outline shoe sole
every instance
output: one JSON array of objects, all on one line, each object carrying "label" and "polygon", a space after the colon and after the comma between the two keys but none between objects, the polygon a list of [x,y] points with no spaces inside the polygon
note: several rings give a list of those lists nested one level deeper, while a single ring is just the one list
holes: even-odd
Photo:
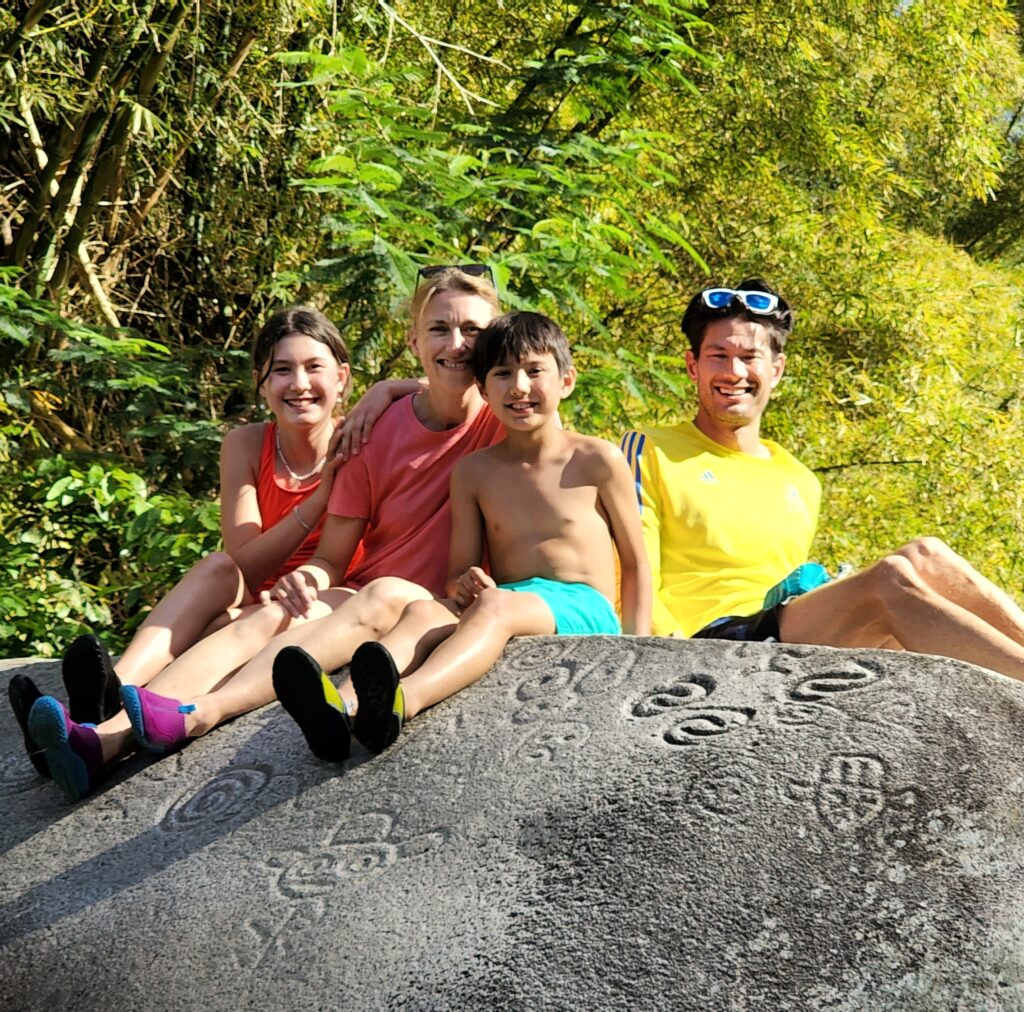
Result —
[{"label": "shoe sole", "polygon": [[55,699],[43,697],[34,704],[29,714],[28,725],[33,740],[43,749],[47,764],[54,780],[72,800],[80,800],[89,793],[89,780],[86,762],[70,748],[68,730],[63,709]]},{"label": "shoe sole", "polygon": [[68,694],[69,704],[68,708],[72,721],[79,723],[101,723],[116,714],[121,708],[119,694],[121,683],[113,669],[109,656],[103,646],[95,637],[84,635],[75,639],[65,652],[62,662],[62,678]]},{"label": "shoe sole", "polygon": [[397,739],[401,726],[398,716],[393,711],[394,701],[399,682],[398,672],[389,653],[377,643],[368,643],[359,647],[350,669],[353,685],[358,701],[358,707],[353,723],[352,733],[367,749],[375,754],[380,754]]},{"label": "shoe sole", "polygon": [[347,717],[326,701],[324,694],[321,669],[315,660],[305,651],[297,647],[288,647],[279,651],[274,661],[272,675],[274,690],[281,705],[298,725],[312,753],[321,760],[332,762],[342,762],[349,758],[351,733]]},{"label": "shoe sole", "polygon": [[25,750],[30,761],[38,773],[45,778],[52,778],[43,751],[33,739],[28,729],[28,720],[32,705],[42,694],[27,676],[15,674],[9,682],[8,695],[13,713],[23,735]]}]

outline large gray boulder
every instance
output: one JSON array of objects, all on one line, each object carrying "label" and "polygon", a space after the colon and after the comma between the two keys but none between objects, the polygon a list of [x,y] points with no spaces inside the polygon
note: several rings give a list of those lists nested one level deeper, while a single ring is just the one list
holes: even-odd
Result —
[{"label": "large gray boulder", "polygon": [[[889,653],[657,640],[544,638],[513,643],[499,667],[474,687],[412,722],[389,753],[371,758],[359,746],[344,768],[318,762],[277,704],[241,719],[163,760],[130,757],[95,796],[73,805],[29,768],[10,712],[3,710],[0,785],[0,1007],[14,1009],[119,1009],[236,1008],[930,1010],[1024,1008],[1024,686],[965,664]],[[57,685],[56,664],[20,665],[49,688]]]}]

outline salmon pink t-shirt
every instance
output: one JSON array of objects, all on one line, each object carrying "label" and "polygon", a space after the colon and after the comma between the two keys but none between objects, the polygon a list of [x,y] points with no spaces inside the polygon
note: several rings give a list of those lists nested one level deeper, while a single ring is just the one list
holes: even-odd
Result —
[{"label": "salmon pink t-shirt", "polygon": [[437,595],[443,595],[447,574],[451,522],[449,491],[452,468],[466,455],[501,441],[505,432],[485,404],[472,420],[445,431],[430,431],[416,418],[412,394],[393,403],[374,426],[370,443],[341,467],[335,477],[327,512],[336,515],[365,519],[369,522],[362,540],[363,554],[346,573],[345,586],[358,588],[381,576],[403,577],[422,586]]}]

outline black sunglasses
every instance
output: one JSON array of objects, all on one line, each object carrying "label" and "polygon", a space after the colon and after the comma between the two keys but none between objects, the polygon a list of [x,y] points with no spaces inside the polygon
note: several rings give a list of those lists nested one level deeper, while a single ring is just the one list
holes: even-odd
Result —
[{"label": "black sunglasses", "polygon": [[421,279],[428,279],[436,276],[447,270],[457,270],[467,275],[481,277],[486,275],[493,287],[494,279],[491,268],[485,264],[470,263],[459,265],[432,265],[419,268],[417,276]]}]

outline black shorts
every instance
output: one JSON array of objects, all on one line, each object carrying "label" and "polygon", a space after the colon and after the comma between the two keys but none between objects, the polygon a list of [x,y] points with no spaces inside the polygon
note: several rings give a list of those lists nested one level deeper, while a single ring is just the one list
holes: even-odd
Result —
[{"label": "black shorts", "polygon": [[693,634],[692,638],[732,640],[733,641],[781,641],[779,626],[779,614],[784,605],[780,604],[748,616],[728,616],[714,620]]}]

